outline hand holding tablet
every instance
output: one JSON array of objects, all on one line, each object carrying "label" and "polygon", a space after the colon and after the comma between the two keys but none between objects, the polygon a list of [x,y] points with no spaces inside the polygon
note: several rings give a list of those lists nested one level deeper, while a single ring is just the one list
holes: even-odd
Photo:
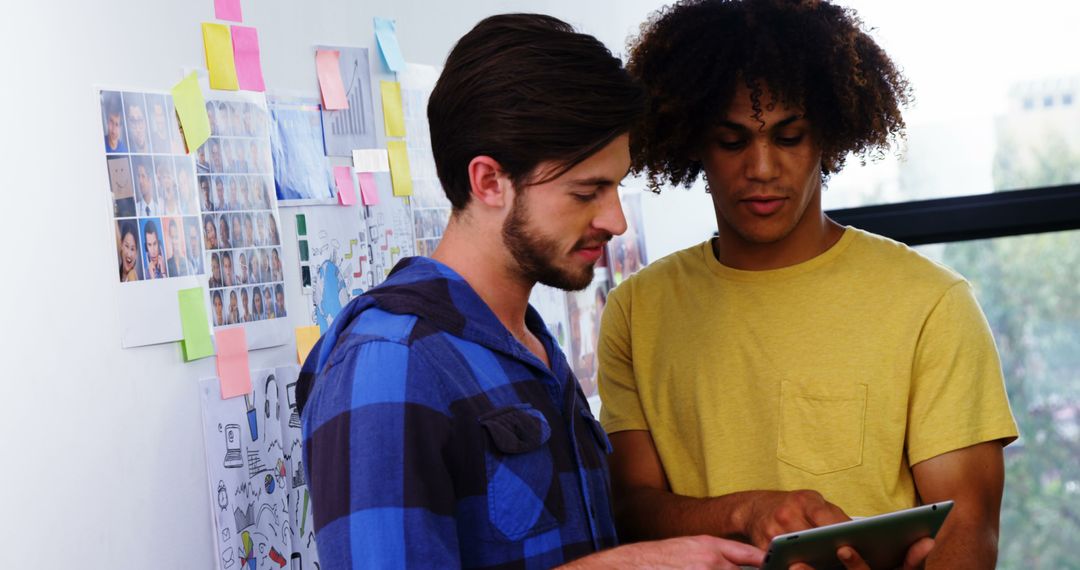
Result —
[{"label": "hand holding tablet", "polygon": [[870,568],[896,568],[901,566],[909,547],[922,538],[935,536],[953,505],[951,500],[894,512],[775,536],[770,544],[762,570],[788,569],[792,564],[801,563],[808,564],[816,570],[843,569],[843,565],[837,557],[837,550],[846,545],[854,549]]}]

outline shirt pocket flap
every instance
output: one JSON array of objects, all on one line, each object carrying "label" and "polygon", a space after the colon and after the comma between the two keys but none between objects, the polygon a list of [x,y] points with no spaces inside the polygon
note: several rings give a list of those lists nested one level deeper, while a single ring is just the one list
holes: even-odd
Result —
[{"label": "shirt pocket flap", "polygon": [[505,454],[518,454],[525,453],[538,449],[549,440],[551,433],[550,425],[542,413],[528,404],[519,404],[511,406],[497,408],[477,418],[489,435],[496,449]]}]

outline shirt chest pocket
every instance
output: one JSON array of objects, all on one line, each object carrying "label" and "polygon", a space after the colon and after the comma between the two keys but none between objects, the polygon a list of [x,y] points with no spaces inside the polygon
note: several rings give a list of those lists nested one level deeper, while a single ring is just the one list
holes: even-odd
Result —
[{"label": "shirt chest pocket", "polygon": [[551,436],[551,427],[543,414],[528,404],[519,404],[490,411],[478,419],[487,435],[485,454],[488,515],[497,539],[516,541],[557,527],[565,518],[562,492],[549,441]]},{"label": "shirt chest pocket", "polygon": [[867,386],[863,384],[845,387],[841,390],[817,390],[786,381],[781,386],[777,457],[780,461],[813,475],[822,475],[856,467],[862,464],[867,400]]}]

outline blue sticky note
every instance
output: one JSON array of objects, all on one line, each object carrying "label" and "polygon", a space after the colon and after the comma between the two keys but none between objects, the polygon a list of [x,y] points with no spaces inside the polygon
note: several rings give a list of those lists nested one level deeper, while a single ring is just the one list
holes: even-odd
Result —
[{"label": "blue sticky note", "polygon": [[400,49],[396,34],[396,26],[394,21],[390,19],[376,17],[374,20],[374,30],[384,61],[389,69],[395,73],[405,68],[406,63]]}]

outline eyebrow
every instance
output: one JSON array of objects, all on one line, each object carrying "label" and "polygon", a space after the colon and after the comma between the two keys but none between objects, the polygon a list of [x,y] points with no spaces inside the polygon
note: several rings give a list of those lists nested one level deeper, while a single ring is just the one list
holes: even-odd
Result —
[{"label": "eyebrow", "polygon": [[628,169],[626,173],[618,180],[613,180],[604,176],[595,176],[572,180],[568,183],[574,186],[582,186],[586,187],[599,186],[606,186],[617,185],[629,174],[630,170]]},{"label": "eyebrow", "polygon": [[[717,128],[726,128],[738,131],[747,131],[751,129],[743,124],[728,120],[724,119],[717,122]],[[787,126],[804,118],[804,116],[800,114],[794,114],[777,122],[770,127],[771,130],[782,128]]]}]

